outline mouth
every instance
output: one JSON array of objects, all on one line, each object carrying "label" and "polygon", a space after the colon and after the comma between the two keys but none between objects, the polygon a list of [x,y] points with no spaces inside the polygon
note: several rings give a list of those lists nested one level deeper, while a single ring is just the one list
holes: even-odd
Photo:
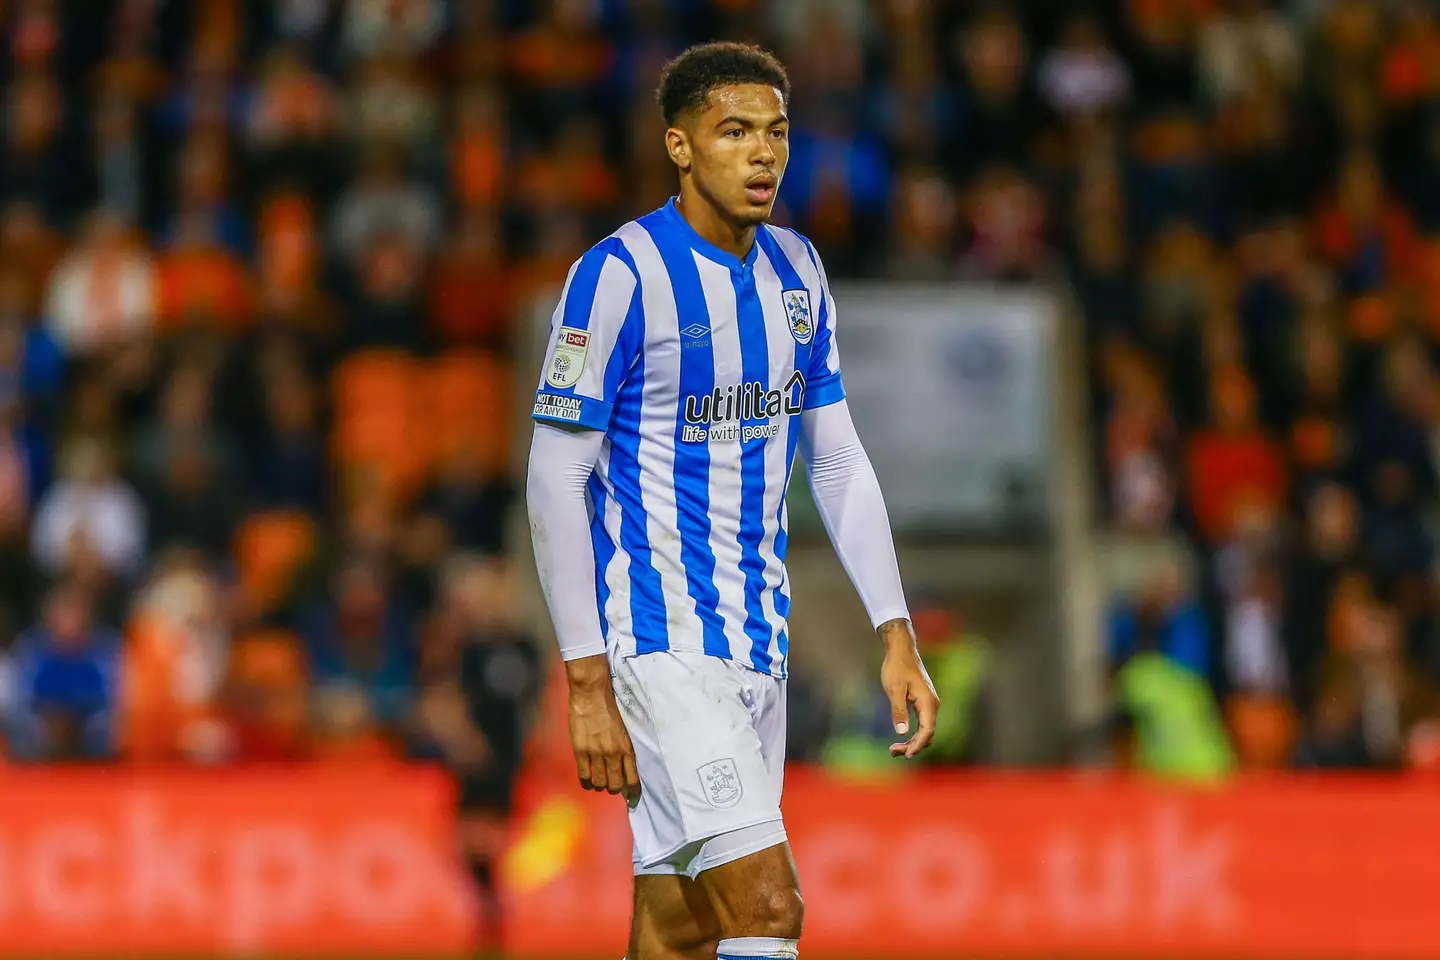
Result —
[{"label": "mouth", "polygon": [[752,204],[765,204],[773,200],[778,183],[777,179],[770,175],[764,175],[753,178],[746,183],[745,190],[747,198]]}]

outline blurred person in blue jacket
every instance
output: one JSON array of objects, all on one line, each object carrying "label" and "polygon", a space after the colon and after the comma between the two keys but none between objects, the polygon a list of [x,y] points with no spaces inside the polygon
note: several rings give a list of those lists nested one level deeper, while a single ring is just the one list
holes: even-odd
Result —
[{"label": "blurred person in blue jacket", "polygon": [[107,758],[114,753],[114,709],[117,695],[120,640],[117,632],[96,624],[91,598],[78,583],[64,579],[46,597],[40,622],[17,638],[12,650],[12,709],[8,724],[12,751],[17,758],[32,760],[70,760]]},{"label": "blurred person in blue jacket", "polygon": [[415,655],[409,606],[398,596],[383,560],[361,553],[344,560],[334,581],[332,596],[312,610],[302,631],[309,649],[311,671],[318,684],[350,683],[364,691],[374,718],[384,728],[393,731],[404,721],[411,707]]},{"label": "blurred person in blue jacket", "polygon": [[1134,598],[1120,602],[1110,615],[1108,628],[1111,664],[1123,663],[1141,649],[1151,649],[1203,677],[1209,676],[1211,638],[1209,625],[1201,605],[1186,589],[1179,568],[1169,560],[1160,562],[1149,579]]}]

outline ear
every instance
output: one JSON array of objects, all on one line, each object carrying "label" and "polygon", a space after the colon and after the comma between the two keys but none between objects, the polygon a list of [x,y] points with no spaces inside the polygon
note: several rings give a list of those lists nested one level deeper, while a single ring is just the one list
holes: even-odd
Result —
[{"label": "ear", "polygon": [[667,152],[675,165],[682,171],[688,171],[692,163],[691,144],[689,134],[679,127],[672,127],[666,130],[665,139]]}]

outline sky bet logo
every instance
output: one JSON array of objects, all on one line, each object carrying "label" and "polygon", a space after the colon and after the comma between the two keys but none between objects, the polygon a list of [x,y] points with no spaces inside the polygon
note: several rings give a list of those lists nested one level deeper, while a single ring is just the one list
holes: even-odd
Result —
[{"label": "sky bet logo", "polygon": [[[780,425],[767,421],[782,414],[800,414],[803,405],[805,382],[802,372],[796,371],[781,389],[767,391],[764,382],[754,381],[723,388],[717,387],[711,394],[703,396],[690,395],[685,398],[684,409],[686,423],[682,429],[681,442],[694,442],[768,439],[778,435]],[[762,419],[768,422],[744,423]]]}]

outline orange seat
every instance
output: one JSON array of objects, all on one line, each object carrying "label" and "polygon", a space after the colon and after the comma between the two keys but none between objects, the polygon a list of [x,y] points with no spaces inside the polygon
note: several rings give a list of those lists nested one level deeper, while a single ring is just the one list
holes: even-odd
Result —
[{"label": "orange seat", "polygon": [[432,365],[429,381],[429,416],[426,423],[435,462],[441,462],[461,450],[476,452],[487,470],[502,470],[509,453],[509,426],[512,414],[512,381],[509,368],[500,358],[484,352],[464,350],[444,355]]},{"label": "orange seat", "polygon": [[158,272],[157,315],[162,328],[175,329],[187,326],[202,318],[224,330],[233,332],[247,327],[252,317],[252,305],[248,279],[239,261],[222,248],[205,246],[172,251],[161,260]]},{"label": "orange seat", "polygon": [[386,350],[370,350],[357,353],[341,361],[336,367],[332,376],[332,384],[336,408],[348,408],[394,402],[403,403],[410,392],[418,361],[403,352]]},{"label": "orange seat", "polygon": [[366,351],[349,357],[338,366],[332,378],[335,424],[331,448],[342,469],[377,473],[390,496],[403,496],[423,478],[428,452],[420,425],[423,421],[422,388],[426,372],[421,364],[406,354],[392,351]]},{"label": "orange seat", "polygon": [[1291,705],[1281,697],[1260,694],[1234,694],[1227,700],[1226,710],[1235,748],[1242,767],[1253,770],[1277,770],[1287,765],[1297,739],[1297,722]]},{"label": "orange seat", "polygon": [[252,514],[243,521],[235,537],[234,552],[239,571],[242,593],[254,612],[264,611],[281,599],[290,579],[300,567],[314,556],[317,544],[316,524],[311,516],[299,510],[275,510]]}]

